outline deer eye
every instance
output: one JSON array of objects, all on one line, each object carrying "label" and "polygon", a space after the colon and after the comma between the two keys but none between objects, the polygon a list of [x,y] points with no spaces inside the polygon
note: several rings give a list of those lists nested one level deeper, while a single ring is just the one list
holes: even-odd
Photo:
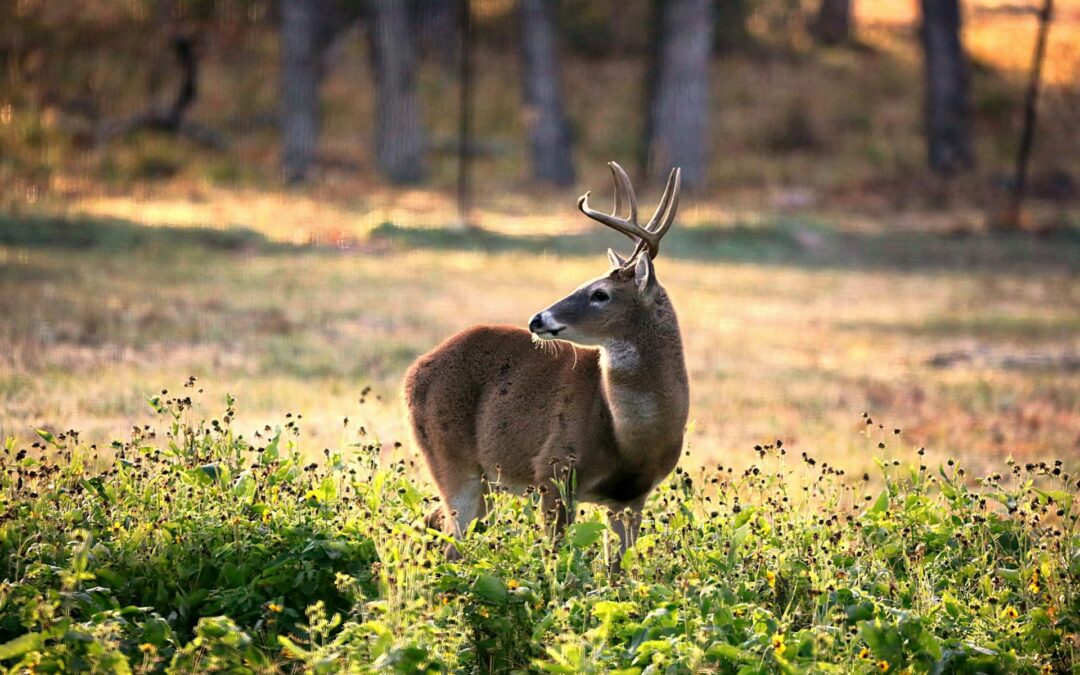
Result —
[{"label": "deer eye", "polygon": [[611,298],[607,292],[598,289],[593,292],[590,297],[590,300],[594,302],[606,302]]}]

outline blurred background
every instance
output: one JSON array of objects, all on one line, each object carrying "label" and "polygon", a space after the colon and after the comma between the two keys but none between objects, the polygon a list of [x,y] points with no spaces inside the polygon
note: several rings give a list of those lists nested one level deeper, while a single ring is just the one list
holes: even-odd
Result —
[{"label": "blurred background", "polygon": [[587,189],[608,200],[610,159],[631,171],[643,213],[651,213],[670,166],[683,166],[683,204],[656,266],[679,311],[692,381],[690,448],[694,461],[743,465],[753,460],[753,444],[774,441],[857,469],[882,442],[976,463],[1010,453],[1020,461],[1080,457],[1080,0],[97,0],[79,3],[9,0],[0,4],[0,437],[32,438],[34,428],[79,429],[89,441],[110,440],[151,419],[146,398],[197,375],[210,414],[224,410],[224,392],[236,394],[242,431],[299,418],[303,447],[314,455],[365,434],[405,441],[397,393],[407,364],[447,336],[477,322],[524,325],[531,314],[606,269],[605,247],[628,251],[630,244],[577,213],[574,200]]}]

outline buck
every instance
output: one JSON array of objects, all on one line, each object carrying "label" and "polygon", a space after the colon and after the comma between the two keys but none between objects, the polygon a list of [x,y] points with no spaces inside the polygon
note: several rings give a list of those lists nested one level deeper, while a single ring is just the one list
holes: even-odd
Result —
[{"label": "buck", "polygon": [[[540,491],[542,507],[560,529],[573,520],[575,499],[602,505],[621,515],[610,520],[624,552],[636,537],[646,496],[675,468],[681,449],[688,412],[688,382],[676,313],[666,292],[657,280],[653,264],[661,240],[673,222],[679,203],[680,169],[673,169],[658,207],[646,226],[638,225],[636,197],[627,174],[617,163],[609,162],[615,185],[614,211],[609,215],[589,208],[589,192],[578,199],[578,208],[587,216],[630,237],[637,245],[627,260],[609,249],[610,272],[579,286],[571,294],[533,316],[527,330],[510,326],[477,326],[453,336],[416,361],[405,376],[404,394],[413,434],[442,497],[443,526],[459,538],[472,520],[483,516],[489,480],[517,491],[532,485]],[[573,467],[572,494],[559,484],[560,468]],[[569,341],[571,349],[544,349],[546,341]],[[620,218],[625,201],[629,215]]]}]

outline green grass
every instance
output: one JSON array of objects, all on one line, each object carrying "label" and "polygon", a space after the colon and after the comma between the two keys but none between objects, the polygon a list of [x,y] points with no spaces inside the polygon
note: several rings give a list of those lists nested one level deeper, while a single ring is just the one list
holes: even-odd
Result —
[{"label": "green grass", "polygon": [[27,248],[55,248],[82,251],[90,250],[117,253],[137,251],[144,254],[155,251],[170,255],[177,247],[232,251],[259,248],[267,250],[283,246],[267,239],[265,235],[249,228],[235,227],[220,230],[198,227],[149,228],[142,224],[118,219],[90,218],[69,218],[57,216],[19,217],[0,213],[0,246]]},{"label": "green grass", "polygon": [[1016,673],[1075,672],[1080,614],[1080,536],[1076,478],[1051,458],[1021,466],[1009,460],[983,479],[911,449],[897,432],[866,418],[863,445],[880,457],[874,480],[819,461],[780,441],[757,448],[757,462],[741,472],[722,466],[677,471],[650,498],[641,536],[621,560],[622,574],[608,572],[618,548],[607,514],[585,506],[568,532],[555,544],[534,499],[493,492],[489,520],[466,533],[460,562],[444,559],[445,536],[423,525],[434,499],[414,481],[410,455],[382,445],[355,424],[342,426],[342,444],[313,464],[302,453],[296,415],[246,438],[233,428],[237,405],[230,396],[222,413],[210,418],[200,405],[199,385],[190,380],[178,395],[164,392],[150,400],[158,418],[107,448],[89,445],[75,433],[47,433],[29,449],[9,440],[0,460],[0,664],[11,672],[463,672],[640,673],[893,672]]}]

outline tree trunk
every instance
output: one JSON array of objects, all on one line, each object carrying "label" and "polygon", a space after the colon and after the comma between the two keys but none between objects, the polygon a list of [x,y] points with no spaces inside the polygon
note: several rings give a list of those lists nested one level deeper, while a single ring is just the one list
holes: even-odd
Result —
[{"label": "tree trunk", "polygon": [[973,167],[974,162],[970,141],[968,95],[969,78],[966,59],[961,42],[961,16],[959,0],[920,0],[922,19],[920,36],[924,51],[925,95],[925,119],[929,166],[937,173],[948,175]]},{"label": "tree trunk", "polygon": [[655,79],[648,84],[647,119],[645,155],[648,178],[664,181],[673,165],[682,167],[682,185],[689,190],[702,185],[706,174],[708,153],[708,69],[713,27],[712,6],[710,0],[654,0],[657,42],[653,47],[652,63],[649,68],[650,77]]},{"label": "tree trunk", "polygon": [[426,174],[424,156],[426,143],[416,89],[416,70],[407,13],[407,4],[399,0],[373,0],[371,29],[373,61],[377,91],[375,153],[378,167],[394,183],[416,183],[422,181]]},{"label": "tree trunk", "polygon": [[319,109],[318,86],[320,72],[318,38],[318,4],[313,0],[281,0],[281,19],[280,23],[282,68],[281,75],[281,128],[283,139],[282,169],[285,181],[290,183],[303,182],[315,157],[319,132]]},{"label": "tree trunk", "polygon": [[844,44],[850,41],[852,28],[851,23],[851,0],[821,0],[813,31],[819,42],[828,45]]},{"label": "tree trunk", "polygon": [[519,5],[521,24],[521,51],[523,63],[523,82],[526,126],[528,130],[533,179],[563,186],[574,184],[575,174],[572,159],[571,135],[560,94],[559,66],[550,0],[520,0]]},{"label": "tree trunk", "polygon": [[409,0],[408,5],[409,22],[414,39],[414,46],[417,54],[422,60],[431,57],[441,66],[445,67],[448,71],[452,71],[458,57],[459,24],[460,4],[465,0]]},{"label": "tree trunk", "polygon": [[713,50],[718,54],[729,54],[752,46],[753,40],[748,29],[748,20],[750,11],[749,0],[720,0],[713,6],[714,22]]}]

